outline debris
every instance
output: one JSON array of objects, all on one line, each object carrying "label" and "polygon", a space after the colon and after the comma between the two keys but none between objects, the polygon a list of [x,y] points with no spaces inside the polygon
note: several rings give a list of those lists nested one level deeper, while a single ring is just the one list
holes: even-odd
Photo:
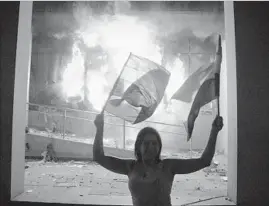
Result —
[{"label": "debris", "polygon": [[232,202],[232,200],[228,197],[226,197],[225,200]]},{"label": "debris", "polygon": [[112,179],[115,180],[117,182],[124,182],[124,183],[129,181],[126,179]]},{"label": "debris", "polygon": [[29,132],[29,127],[27,125],[25,128],[25,133],[28,134]]},{"label": "debris", "polygon": [[211,167],[208,167],[202,170],[206,173],[207,173],[207,175],[210,173],[212,173],[216,171],[215,169]]},{"label": "debris", "polygon": [[222,176],[221,179],[222,180],[226,182],[228,181],[228,177],[226,176]]},{"label": "debris", "polygon": [[25,151],[30,151],[30,147],[29,143],[26,143],[25,146]]},{"label": "debris", "polygon": [[75,187],[77,186],[73,183],[64,182],[60,182],[58,183],[57,183],[53,186],[56,187],[65,187],[70,188],[71,187]]},{"label": "debris", "polygon": [[226,176],[226,172],[219,172],[218,174],[221,176]]},{"label": "debris", "polygon": [[219,164],[219,162],[215,160],[214,159],[213,164],[214,166],[218,166]]},{"label": "debris", "polygon": [[216,172],[216,168],[211,168],[210,171],[212,173]]},{"label": "debris", "polygon": [[52,143],[49,143],[47,146],[46,150],[40,155],[43,157],[43,162],[52,161],[57,161],[57,159],[55,151],[54,151]]}]

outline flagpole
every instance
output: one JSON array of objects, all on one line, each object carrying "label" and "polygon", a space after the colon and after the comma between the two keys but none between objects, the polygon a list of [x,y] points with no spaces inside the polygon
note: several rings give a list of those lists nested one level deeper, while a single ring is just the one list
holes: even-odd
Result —
[{"label": "flagpole", "polygon": [[[190,66],[191,62],[190,53],[191,51],[190,40],[188,37],[188,50],[189,48],[188,53],[188,61],[189,59],[188,64],[188,71],[190,74]],[[192,160],[192,139],[190,135],[190,157]]]},{"label": "flagpole", "polygon": [[215,73],[215,84],[216,82],[215,87],[215,94],[217,98],[216,97],[217,103],[217,114],[219,117],[220,113],[220,105],[219,101],[220,91],[219,92],[220,88],[220,75],[219,73]]},{"label": "flagpole", "polygon": [[105,108],[107,103],[111,97],[113,93],[116,88],[117,85],[124,70],[126,65],[127,65],[128,60],[129,60],[131,55],[132,55],[131,51],[124,65],[123,66],[123,67],[114,84],[108,96],[107,100],[106,100],[101,112],[101,114],[104,113]]},{"label": "flagpole", "polygon": [[[219,101],[220,93],[220,71],[215,73],[215,94],[217,98],[217,114],[219,117],[220,113],[220,105]],[[216,54],[217,56],[217,60],[216,58],[217,63],[222,63],[217,61],[223,61],[222,60],[222,54],[221,39],[221,35],[219,35],[218,41],[218,45]],[[214,65],[217,66],[219,65]],[[220,57],[220,60],[219,59]]]}]

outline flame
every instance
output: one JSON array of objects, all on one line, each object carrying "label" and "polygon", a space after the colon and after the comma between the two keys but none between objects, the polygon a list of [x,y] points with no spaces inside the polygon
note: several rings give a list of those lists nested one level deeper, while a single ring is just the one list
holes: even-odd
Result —
[{"label": "flame", "polygon": [[[65,95],[67,99],[71,97],[80,97],[80,101],[84,99],[84,90],[83,92],[84,80],[85,71],[84,62],[84,57],[81,52],[76,43],[74,43],[72,51],[72,60],[67,66],[64,72],[62,86],[63,86]],[[96,110],[101,111],[104,104],[109,93],[105,91],[105,87],[107,86],[107,82],[104,75],[108,69],[107,64],[98,71],[95,70],[91,71],[91,70],[87,72],[87,79],[86,86],[88,90],[88,94],[87,95],[88,99]]]},{"label": "flame", "polygon": [[88,77],[87,86],[89,92],[88,95],[88,99],[96,110],[101,111],[104,105],[106,100],[108,97],[108,92],[106,92],[105,87],[108,85],[103,73],[100,71],[92,71],[87,73]]},{"label": "flame", "polygon": [[71,61],[67,66],[63,74],[63,80],[62,84],[64,91],[64,93],[67,98],[72,97],[80,96],[83,100],[84,99],[84,95],[82,90],[84,83],[83,81],[84,77],[84,58],[81,52],[76,43],[73,45],[72,52],[72,57]]},{"label": "flame", "polygon": [[168,101],[168,106],[166,109],[166,105],[162,102],[159,104],[155,112],[155,115],[150,119],[157,122],[161,116],[158,115],[162,115],[161,118],[164,120],[169,122],[169,118],[171,118],[171,116],[169,116],[163,115],[163,112],[165,110],[169,113],[174,112],[171,102],[169,101],[173,95],[184,82],[184,70],[183,63],[178,57],[172,64],[168,64],[166,65],[166,69],[171,72],[171,75],[167,86],[165,92],[165,94],[169,102]]},{"label": "flame", "polygon": [[166,68],[171,72],[171,74],[166,90],[166,92],[168,99],[172,99],[171,98],[173,95],[183,83],[184,81],[184,70],[183,63],[179,58],[175,59],[175,60],[172,65],[168,64]]},{"label": "flame", "polygon": [[[153,33],[148,29],[147,25],[138,21],[137,18],[124,15],[117,15],[112,19],[108,19],[108,18],[96,20],[92,19],[88,22],[84,21],[80,21],[81,25],[81,30],[78,31],[77,34],[89,48],[100,45],[112,56],[113,60],[116,65],[122,65],[122,61],[126,61],[126,56],[131,52],[137,55],[142,56],[151,60],[157,63],[161,64],[162,55],[161,54],[160,49],[153,41],[154,37]],[[115,62],[120,60],[120,63]],[[117,70],[121,70],[118,67]]]},{"label": "flame", "polygon": [[[102,68],[98,68],[87,72],[87,80],[86,84],[88,91],[87,97],[89,101],[95,109],[100,111],[104,105],[110,91],[115,81],[128,57],[130,52],[142,57],[147,58],[159,64],[162,62],[162,56],[160,47],[154,43],[155,35],[154,28],[140,21],[136,17],[124,15],[116,15],[110,18],[106,17],[108,16],[96,18],[84,12],[79,13],[78,9],[75,16],[80,24],[79,29],[75,33],[77,38],[81,40],[89,48],[93,48],[100,45],[104,51],[108,54],[109,59]],[[85,60],[81,50],[78,47],[76,43],[73,44],[73,56],[71,62],[67,66],[63,76],[63,87],[67,97],[80,96],[84,99],[83,87],[84,83],[84,62]],[[176,79],[169,82],[167,91],[171,97],[174,88],[178,88],[178,78],[183,77],[182,73],[177,73],[174,75]],[[172,68],[182,68],[182,63],[175,62]]]},{"label": "flame", "polygon": [[82,39],[83,39],[85,44],[89,47],[92,48],[90,47],[94,47],[98,45],[99,37],[99,35],[95,32],[91,33],[85,32],[78,32],[78,33]]}]

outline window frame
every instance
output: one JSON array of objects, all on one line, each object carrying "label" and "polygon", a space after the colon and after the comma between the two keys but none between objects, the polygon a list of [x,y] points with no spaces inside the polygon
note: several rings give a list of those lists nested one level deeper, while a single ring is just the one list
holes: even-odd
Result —
[{"label": "window frame", "polygon": [[[31,33],[32,15],[33,2],[27,1],[22,1],[19,3],[18,26],[17,47],[16,51],[15,70],[15,78],[14,93],[10,92],[14,100],[13,105],[8,105],[13,108],[12,139],[10,137],[10,143],[12,146],[12,152],[2,151],[1,152],[7,160],[11,159],[11,178],[7,180],[10,187],[10,196],[9,201],[13,204],[17,204],[21,203],[13,199],[24,191],[24,179],[25,161],[24,157],[25,147],[25,126],[28,120],[27,113],[25,108],[28,101],[29,83],[31,56],[31,45],[32,37]],[[229,76],[229,83],[227,86],[227,91],[235,91],[233,92],[228,92],[227,103],[227,119],[228,123],[227,127],[228,143],[228,182],[227,195],[235,204],[237,201],[237,107],[234,105],[237,105],[236,82],[236,69],[227,71],[227,76]],[[225,1],[224,5],[226,52],[227,61],[226,66],[228,68],[236,68],[235,49],[235,40],[234,3],[229,1]],[[38,204],[42,205],[47,203],[32,202],[26,204]],[[54,205],[58,203],[50,203]]]}]

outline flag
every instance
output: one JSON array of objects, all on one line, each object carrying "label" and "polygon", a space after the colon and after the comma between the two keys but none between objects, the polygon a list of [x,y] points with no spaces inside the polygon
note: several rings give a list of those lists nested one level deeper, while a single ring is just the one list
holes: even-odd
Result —
[{"label": "flag", "polygon": [[219,77],[221,65],[222,57],[221,38],[219,35],[217,50],[214,62],[213,62],[208,65],[200,67],[197,71],[192,74],[183,84],[172,97],[172,99],[182,101],[188,103],[192,103],[192,104],[186,123],[184,124],[186,128],[187,132],[187,138],[188,142],[191,137],[193,130],[195,121],[199,113],[201,107],[205,105],[215,99],[219,96]]},{"label": "flag", "polygon": [[193,30],[189,28],[185,28],[179,31],[171,33],[165,36],[158,37],[158,41],[161,46],[163,50],[163,56],[164,62],[173,62],[179,58],[183,65],[183,69],[184,67],[188,76],[194,71],[195,71],[202,65],[207,64],[210,60],[211,56],[215,54],[216,48],[216,36],[215,32],[204,38],[200,36],[197,36]]},{"label": "flag", "polygon": [[202,66],[191,75],[186,80],[182,85],[176,92],[172,97],[172,99],[174,99],[182,101],[187,103],[191,103],[193,101],[193,97],[201,85],[203,81],[207,78],[212,71],[213,69],[213,65],[214,64],[210,63],[208,65]]},{"label": "flag", "polygon": [[[125,120],[134,124],[141,122],[152,116],[162,99],[170,77],[170,72],[161,66],[145,58],[130,54],[129,58],[125,64],[122,72],[120,75],[118,80],[114,86],[113,90],[105,106],[105,110],[109,113],[113,114]],[[120,96],[118,87],[120,86],[119,82],[124,85],[125,89]]]}]

